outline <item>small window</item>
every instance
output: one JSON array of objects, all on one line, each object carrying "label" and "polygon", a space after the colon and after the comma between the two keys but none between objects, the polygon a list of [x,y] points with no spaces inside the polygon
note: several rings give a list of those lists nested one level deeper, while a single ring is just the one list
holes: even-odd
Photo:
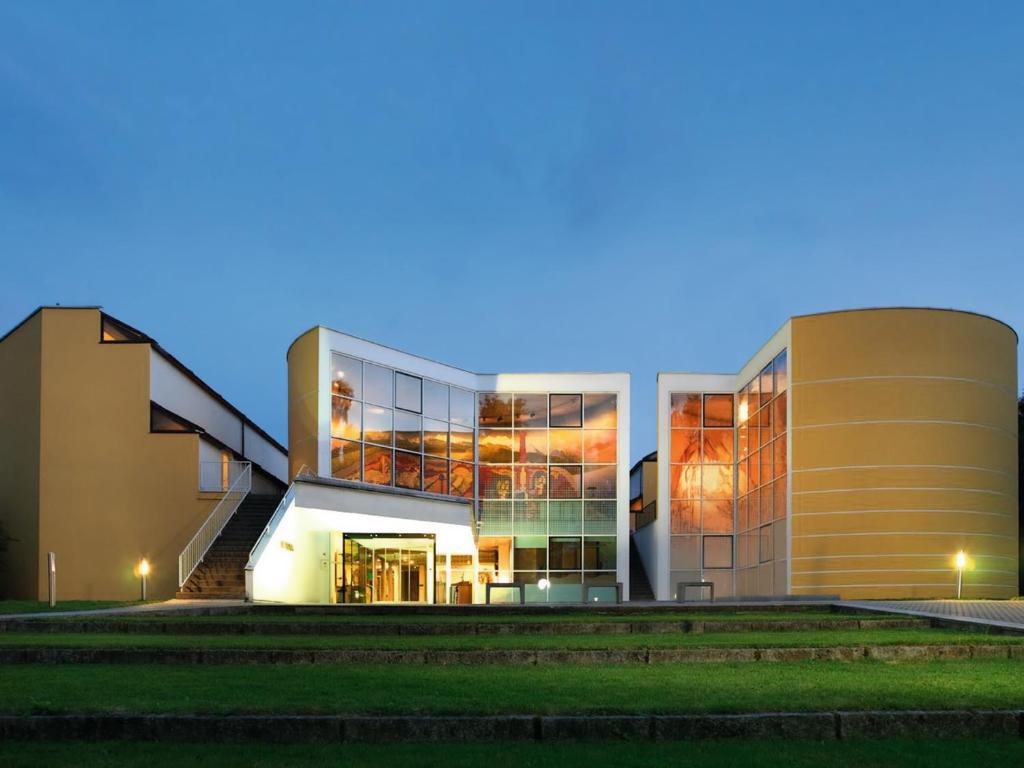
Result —
[{"label": "small window", "polygon": [[150,421],[150,431],[156,433],[197,433],[202,431],[199,427],[154,403],[151,403]]},{"label": "small window", "polygon": [[583,399],[581,394],[551,394],[550,399],[550,417],[549,422],[551,427],[574,428],[582,427],[582,413]]},{"label": "small window", "polygon": [[396,374],[395,389],[395,404],[397,408],[416,413],[420,413],[422,409],[422,379],[399,372]]},{"label": "small window", "polygon": [[109,316],[103,315],[101,321],[101,342],[136,342],[147,341],[147,339],[140,333],[120,322],[115,320]]}]

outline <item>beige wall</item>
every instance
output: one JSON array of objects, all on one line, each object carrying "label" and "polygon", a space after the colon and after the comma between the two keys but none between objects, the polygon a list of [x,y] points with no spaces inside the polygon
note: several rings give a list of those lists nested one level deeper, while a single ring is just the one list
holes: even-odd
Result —
[{"label": "beige wall", "polygon": [[308,466],[314,473],[318,473],[318,424],[319,372],[319,328],[314,328],[299,337],[292,345],[287,355],[288,369],[288,425],[289,479],[293,479],[303,465]]},{"label": "beige wall", "polygon": [[0,524],[8,536],[14,539],[0,559],[6,565],[0,572],[0,598],[22,598],[36,595],[35,573],[39,564],[38,527],[40,388],[41,318],[37,313],[0,343]]},{"label": "beige wall", "polygon": [[45,551],[56,552],[59,599],[135,599],[139,594],[139,581],[135,569],[140,558],[146,557],[152,565],[148,595],[153,598],[170,598],[177,589],[177,556],[215,504],[215,496],[198,493],[198,435],[149,433],[149,400],[150,344],[141,343],[100,343],[100,315],[97,310],[43,309],[42,314],[39,552],[43,555],[37,567],[36,592],[40,599],[46,595]]},{"label": "beige wall", "polygon": [[792,591],[795,595],[838,594],[845,598],[951,597],[955,590],[954,555],[963,548],[972,564],[964,579],[964,597],[1006,598],[1017,594],[1018,523],[1017,496],[1016,336],[1010,328],[992,319],[968,313],[941,310],[891,309],[844,312],[793,318],[791,351]]}]

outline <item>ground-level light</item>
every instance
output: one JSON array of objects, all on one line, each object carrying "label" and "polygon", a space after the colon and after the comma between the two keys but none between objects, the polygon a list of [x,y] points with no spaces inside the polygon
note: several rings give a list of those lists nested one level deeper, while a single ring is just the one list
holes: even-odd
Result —
[{"label": "ground-level light", "polygon": [[962,550],[957,553],[955,560],[955,564],[957,572],[957,599],[961,599],[962,591],[962,582],[963,572],[967,564],[967,558],[965,552]]},{"label": "ground-level light", "polygon": [[147,597],[147,578],[150,572],[150,565],[147,559],[143,558],[139,563],[138,570],[141,580],[141,600],[145,601]]}]

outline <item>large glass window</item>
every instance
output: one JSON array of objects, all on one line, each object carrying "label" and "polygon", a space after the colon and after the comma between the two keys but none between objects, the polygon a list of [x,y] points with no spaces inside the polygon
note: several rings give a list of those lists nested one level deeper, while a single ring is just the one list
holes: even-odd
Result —
[{"label": "large glass window", "polygon": [[516,427],[546,427],[548,418],[548,396],[544,394],[520,394],[515,397],[514,408],[514,422]]},{"label": "large glass window", "polygon": [[334,437],[358,440],[362,439],[362,425],[361,410],[362,406],[360,402],[343,397],[332,396],[332,405],[331,435]]},{"label": "large glass window", "polygon": [[392,445],[393,423],[393,411],[389,409],[371,405],[365,409],[364,418],[364,435],[367,442],[388,445]]},{"label": "large glass window", "polygon": [[364,363],[364,379],[363,383],[364,393],[364,401],[372,404],[389,407],[393,406],[393,370],[369,363]]},{"label": "large glass window", "polygon": [[471,428],[474,424],[474,394],[469,391],[454,387],[450,389],[450,410],[452,423],[460,424]]},{"label": "large glass window", "polygon": [[354,358],[334,353],[331,357],[332,366],[331,385],[333,394],[355,399],[362,399],[362,362]]},{"label": "large glass window", "polygon": [[[423,399],[422,415],[439,420],[449,420],[449,387],[444,384],[424,378],[422,387]],[[469,412],[466,423],[470,425],[472,417],[472,404],[470,395]]]},{"label": "large glass window", "polygon": [[502,427],[511,428],[513,423],[512,412],[512,394],[482,393],[479,396],[479,407],[478,426],[482,429],[496,427]]},{"label": "large glass window", "polygon": [[589,429],[610,429],[614,430],[617,426],[617,396],[612,393],[586,393],[584,397],[584,426]]},{"label": "large glass window", "polygon": [[582,395],[574,394],[551,394],[550,399],[550,427],[559,427],[577,428],[582,426],[582,410],[583,400]]}]

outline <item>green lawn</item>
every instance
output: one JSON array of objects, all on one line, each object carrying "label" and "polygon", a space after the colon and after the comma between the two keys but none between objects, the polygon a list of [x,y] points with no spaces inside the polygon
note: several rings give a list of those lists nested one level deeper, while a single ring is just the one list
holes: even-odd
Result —
[{"label": "green lawn", "polygon": [[677,765],[689,768],[732,768],[736,766],[785,766],[789,768],[839,768],[846,765],[861,768],[963,768],[967,766],[1011,766],[1024,764],[1024,740],[888,740],[841,742],[780,741],[768,742],[750,740],[652,743],[582,742],[456,744],[383,744],[176,744],[133,742],[0,743],[0,763],[7,768],[36,768],[43,765],[73,765],[79,768],[109,768],[113,766],[145,766],[149,768],[178,768],[182,765],[213,766],[220,768],[263,768],[271,766],[344,766],[376,768],[382,765],[439,766],[450,768],[595,768],[606,765],[621,768],[645,768],[662,765]]},{"label": "green lawn", "polygon": [[78,611],[125,607],[144,604],[140,601],[114,601],[92,600],[78,600],[58,601],[55,608],[50,608],[48,602],[44,601],[12,600],[0,600],[0,615],[27,613],[39,613],[51,611]]},{"label": "green lawn", "polygon": [[474,666],[393,665],[9,665],[0,676],[0,711],[11,713],[45,712],[352,713],[440,714],[732,712],[888,709],[1019,708],[1024,697],[1024,662],[1009,660],[934,661],[887,663],[866,660],[853,663],[808,662],[629,665]]},{"label": "green lawn", "polygon": [[0,633],[0,647],[117,648],[331,649],[458,650],[503,649],[603,649],[670,648],[822,647],[907,644],[911,645],[1024,644],[1024,636],[999,636],[944,629],[910,629],[819,630],[811,631],[759,631],[700,633],[534,635],[501,634],[420,636],[406,635],[257,635],[232,634],[188,635],[94,633]]}]

